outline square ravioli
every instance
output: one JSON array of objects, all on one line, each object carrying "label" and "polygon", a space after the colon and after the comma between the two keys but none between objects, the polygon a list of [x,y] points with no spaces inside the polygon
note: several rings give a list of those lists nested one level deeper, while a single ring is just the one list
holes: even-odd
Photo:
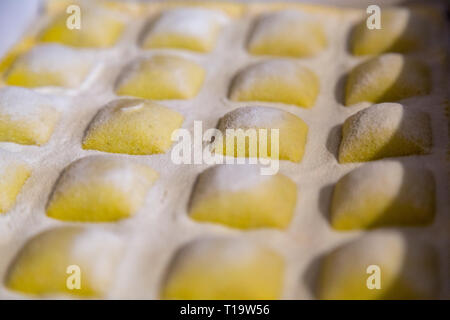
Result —
[{"label": "square ravioli", "polygon": [[322,25],[312,17],[302,11],[288,10],[284,10],[267,14],[259,18],[251,34],[250,40],[248,44],[248,50],[251,54],[258,55],[290,56],[291,57],[303,57],[314,56],[324,49],[326,45],[326,37]]},{"label": "square ravioli", "polygon": [[215,238],[217,239],[198,239],[181,248],[173,258],[161,290],[161,299],[181,299],[194,300],[198,299],[215,300],[242,300],[280,299],[283,284],[285,263],[283,257],[273,250],[257,244],[237,239]]},{"label": "square ravioli", "polygon": [[381,29],[368,29],[366,18],[355,26],[352,31],[350,40],[352,53],[355,55],[361,55],[380,54],[390,52],[394,52],[405,53],[421,49],[423,49],[429,35],[429,27],[430,21],[424,20],[424,16],[411,9],[398,7],[400,8],[383,8],[381,16]]},{"label": "square ravioli", "polygon": [[155,21],[151,23],[149,32],[144,38],[142,45],[145,49],[156,48],[166,48],[183,49],[201,52],[209,52],[214,48],[219,32],[223,24],[227,22],[227,17],[221,12],[214,10],[199,8],[179,8],[165,11]]},{"label": "square ravioli", "polygon": [[[61,295],[71,297],[79,297],[102,298],[107,294],[116,276],[116,270],[121,261],[123,252],[123,241],[119,236],[107,231],[88,229],[77,227],[59,227],[42,232],[30,239],[19,252],[10,267],[5,279],[5,284],[8,289],[40,297],[47,297],[51,295]],[[79,280],[72,276],[79,275]]]},{"label": "square ravioli", "polygon": [[17,197],[26,181],[31,174],[31,169],[29,165],[25,162],[20,160],[16,160],[8,154],[0,154],[0,214],[6,212],[11,209],[14,205]]},{"label": "square ravioli", "polygon": [[135,99],[120,99],[112,102],[99,111],[89,126],[83,141],[83,148],[107,152],[131,154],[134,155],[142,155],[162,153],[166,152],[172,145],[171,134],[183,124],[183,116],[177,112],[165,107],[150,101]]},{"label": "square ravioli", "polygon": [[64,170],[55,185],[47,206],[47,216],[60,220],[84,222],[111,222],[130,217],[141,207],[144,202],[146,194],[159,175],[152,169],[146,165],[124,159],[105,156],[88,156],[72,163]]},{"label": "square ravioli", "polygon": [[434,220],[435,210],[435,182],[432,173],[426,169],[391,161],[367,164],[352,171],[340,179],[335,186],[332,201],[330,218],[332,227],[339,230],[368,229],[382,227],[422,226],[430,224]]},{"label": "square ravioli", "polygon": [[395,157],[411,155],[427,154],[431,151],[432,143],[432,135],[430,119],[429,115],[423,112],[407,108],[397,103],[381,103],[383,104],[374,105],[358,112],[350,117],[344,122],[342,130],[342,140],[339,150],[339,163],[370,161],[390,157]]},{"label": "square ravioli", "polygon": [[304,154],[308,131],[308,126],[303,120],[291,113],[275,108],[256,106],[258,107],[241,107],[226,114],[220,119],[217,128],[222,132],[222,138],[218,137],[214,142],[214,152],[233,157],[258,157],[285,160],[289,160],[295,162],[300,162]]},{"label": "square ravioli", "polygon": [[261,175],[258,166],[252,165],[223,165],[210,168],[200,174],[191,197],[189,216],[196,221],[219,223],[231,227],[243,229],[266,228],[275,228],[284,229],[288,227],[292,218],[297,196],[297,186],[292,180],[282,174],[270,175]]},{"label": "square ravioli", "polygon": [[80,18],[80,29],[69,29],[67,26],[68,14],[64,12],[56,16],[42,32],[39,38],[40,42],[51,42],[60,43],[64,45],[76,47],[105,48],[113,46],[121,35],[124,28],[124,19],[118,15],[106,10],[89,8],[82,11]]},{"label": "square ravioli", "polygon": [[27,145],[41,145],[46,143],[49,139],[60,117],[59,112],[52,105],[52,100],[43,95],[38,94],[28,89],[16,87],[4,87],[0,89],[0,141],[11,142]]},{"label": "square ravioli", "polygon": [[52,86],[56,87],[73,88],[79,87],[86,78],[93,66],[93,56],[89,52],[73,49],[59,45],[53,44],[45,44],[33,47],[30,51],[17,58],[5,75],[5,82],[9,85],[27,87],[31,88],[36,87]]},{"label": "square ravioli", "polygon": [[420,96],[429,94],[431,90],[431,75],[429,67],[421,61],[414,58],[394,53],[381,55],[360,64],[351,70],[347,78],[345,93],[345,105],[351,105],[365,101],[375,103],[388,102],[392,102],[416,96]]},{"label": "square ravioli", "polygon": [[203,68],[196,63],[181,57],[162,55],[157,55],[150,58],[136,61],[126,68],[123,73],[119,78],[118,85],[116,91],[118,95],[124,96],[133,96],[148,99],[164,100],[165,99],[189,99],[195,97],[199,91],[203,83],[205,76],[205,72]]},{"label": "square ravioli", "polygon": [[316,75],[311,70],[292,60],[284,60],[274,59],[265,61],[252,65],[240,71],[235,77],[232,82],[229,96],[232,101],[241,101],[245,102],[250,101],[271,102],[289,104],[295,105],[306,108],[313,107],[319,92],[319,81]]},{"label": "square ravioli", "polygon": [[[329,300],[346,300],[350,299],[367,300],[384,300],[393,299],[397,300],[414,299],[435,299],[438,288],[438,262],[434,248],[424,243],[407,239],[400,233],[393,231],[379,231],[367,235],[339,247],[326,255],[322,260],[319,275],[318,298]],[[381,276],[379,281],[375,280],[377,275]]]}]

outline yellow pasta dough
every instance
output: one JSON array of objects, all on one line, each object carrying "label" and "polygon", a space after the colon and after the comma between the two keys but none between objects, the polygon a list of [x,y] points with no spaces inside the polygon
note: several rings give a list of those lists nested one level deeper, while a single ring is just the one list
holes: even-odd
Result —
[{"label": "yellow pasta dough", "polygon": [[47,215],[53,218],[70,221],[91,222],[104,222],[115,221],[132,216],[141,206],[149,189],[157,178],[157,173],[148,166],[129,160],[104,156],[90,156],[75,161],[66,168],[57,182],[47,208]]},{"label": "yellow pasta dough", "polygon": [[345,103],[347,106],[366,101],[375,103],[386,102],[391,102],[416,96],[426,95],[430,93],[431,89],[431,84],[430,71],[427,65],[416,59],[399,54],[393,53],[388,53],[369,60],[358,65],[349,73],[346,84]]},{"label": "yellow pasta dough", "polygon": [[326,47],[326,37],[321,24],[301,11],[287,10],[283,10],[273,13],[267,14],[259,19],[249,41],[248,49],[251,54],[260,55],[288,56],[295,57],[304,57],[316,55]]},{"label": "yellow pasta dough", "polygon": [[309,69],[295,61],[274,59],[252,65],[244,69],[237,74],[233,81],[230,92],[230,99],[234,101],[254,101],[275,102],[295,105],[306,108],[313,107],[317,96],[319,92],[319,81],[315,74]]},{"label": "yellow pasta dough", "polygon": [[388,299],[430,299],[435,298],[438,286],[437,272],[438,274],[437,258],[433,248],[421,242],[408,240],[401,234],[394,231],[379,231],[362,237],[354,241],[337,248],[323,258],[319,275],[318,299],[358,299],[365,300]]},{"label": "yellow pasta dough", "polygon": [[389,52],[408,52],[422,48],[427,39],[428,29],[427,22],[419,15],[410,9],[404,8],[383,8],[381,16],[381,29],[368,29],[366,19],[357,24],[352,31],[351,40],[352,53],[356,55],[360,55],[379,54]]},{"label": "yellow pasta dough", "polygon": [[93,56],[89,52],[73,49],[55,44],[45,44],[33,47],[30,51],[17,58],[5,75],[5,80],[6,84],[10,85],[34,88],[35,87],[44,87],[49,86],[69,88],[74,88],[79,87],[86,78],[93,66]]},{"label": "yellow pasta dough", "polygon": [[168,48],[183,49],[201,52],[206,52],[211,51],[214,47],[221,27],[227,20],[226,16],[218,11],[201,8],[179,8],[163,12],[157,20],[153,22],[148,34],[143,41],[143,48]]},{"label": "yellow pasta dough", "polygon": [[222,165],[208,169],[200,175],[192,194],[189,214],[195,221],[219,223],[231,227],[243,229],[264,228],[275,228],[284,229],[288,226],[292,218],[297,196],[297,188],[294,182],[282,174],[267,176],[261,175],[258,166],[252,165]]},{"label": "yellow pasta dough", "polygon": [[168,99],[189,99],[195,97],[202,86],[205,75],[204,69],[199,65],[182,57],[157,55],[145,60],[141,60],[137,61],[127,68],[122,75],[116,91],[118,95],[125,95],[138,97],[146,99],[155,99],[159,100]]},{"label": "yellow pasta dough", "polygon": [[161,297],[165,299],[213,299],[217,300],[226,299],[276,299],[280,298],[284,275],[284,260],[280,255],[272,250],[252,243],[231,239],[202,239],[190,243],[180,250],[174,258],[162,288]]},{"label": "yellow pasta dough", "polygon": [[423,226],[432,222],[435,214],[435,184],[433,176],[429,171],[423,168],[403,165],[399,162],[389,161],[385,162],[376,162],[362,166],[346,175],[337,182],[334,191],[331,208],[331,225],[337,230],[367,229],[379,227],[406,226]]},{"label": "yellow pasta dough", "polygon": [[389,157],[394,157],[411,155],[426,154],[430,152],[432,144],[432,136],[430,118],[426,113],[407,108],[397,103],[382,103],[362,110],[350,117],[344,122],[342,131],[343,135],[341,144],[339,150],[339,163],[369,161]]},{"label": "yellow pasta dough", "polygon": [[172,143],[171,138],[172,133],[181,126],[183,120],[183,116],[177,112],[165,107],[150,101],[135,99],[120,99],[110,103],[97,114],[90,125],[83,141],[83,148],[116,153],[123,153],[135,155],[141,155],[163,153],[169,149]]},{"label": "yellow pasta dough", "polygon": [[24,293],[43,297],[56,294],[83,297],[92,297],[99,298],[107,294],[114,280],[116,269],[120,262],[123,250],[122,240],[117,236],[109,232],[100,230],[86,229],[79,227],[61,227],[42,232],[30,239],[20,251],[10,267],[5,280],[7,288]]},{"label": "yellow pasta dough", "polygon": [[12,155],[8,156],[5,154],[0,154],[0,214],[6,212],[14,206],[16,199],[24,184],[31,174],[31,170],[30,166],[26,163],[20,160],[16,160]]},{"label": "yellow pasta dough", "polygon": [[218,128],[222,133],[222,137],[218,137],[214,142],[215,148],[215,152],[230,156],[239,157],[259,157],[293,161],[294,162],[300,162],[303,156],[307,139],[308,127],[304,121],[291,113],[278,109],[267,107],[243,107],[232,111],[224,115],[219,121]]},{"label": "yellow pasta dough", "polygon": [[52,100],[42,95],[34,93],[33,91],[24,88],[14,87],[4,87],[0,89],[0,141],[12,142],[20,144],[31,145],[41,145],[46,143],[50,138],[59,119],[59,111],[52,107]]},{"label": "yellow pasta dough", "polygon": [[77,47],[104,48],[113,46],[121,35],[124,28],[124,22],[118,17],[106,10],[102,10],[89,8],[80,12],[80,28],[69,29],[67,25],[69,17],[67,13],[59,14],[47,27],[40,36],[40,41],[45,42],[55,42],[70,46]]}]

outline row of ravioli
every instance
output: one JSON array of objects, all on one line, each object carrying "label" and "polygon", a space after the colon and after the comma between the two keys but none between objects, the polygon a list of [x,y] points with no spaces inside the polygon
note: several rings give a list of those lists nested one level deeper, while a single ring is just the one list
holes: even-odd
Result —
[{"label": "row of ravioli", "polygon": [[[424,12],[404,8],[386,9],[382,16],[385,27],[379,30],[368,30],[364,21],[356,26],[355,46],[365,47],[372,46],[380,50],[371,50],[370,54],[384,54],[362,63],[349,72],[345,92],[345,105],[351,105],[365,101],[376,103],[401,100],[410,97],[429,94],[431,90],[430,69],[425,63],[415,58],[398,54],[409,52],[421,42],[427,42],[430,25]],[[32,39],[21,44],[24,48],[5,58],[1,67],[3,82],[8,85],[31,87],[56,87],[77,88],[81,85],[95,65],[95,50],[85,50],[97,43],[100,47],[113,45],[124,25],[114,19],[114,14],[103,9],[97,16],[97,10],[86,10],[82,29],[72,31],[66,27],[66,13],[57,16],[43,32],[37,45]],[[320,82],[315,73],[300,62],[292,59],[273,59],[249,66],[238,72],[234,78],[229,97],[232,101],[260,101],[284,103],[309,108],[313,107],[320,89]],[[138,59],[127,66],[116,81],[116,94],[150,99],[189,99],[195,97],[202,86],[205,76],[205,69],[193,61],[175,56],[157,55],[148,59]],[[281,52],[278,56],[287,56],[282,52],[315,51],[323,32],[307,13],[295,10],[270,13],[255,25],[250,42],[250,52],[256,51],[264,53]],[[218,11],[197,7],[175,8],[163,13],[149,24],[149,36],[143,36],[144,41],[174,48],[195,45],[202,47],[211,46],[212,38],[226,18],[224,14]],[[108,28],[97,27],[103,21]],[[292,36],[292,30],[296,30],[300,36]],[[39,44],[47,42],[58,44]]]},{"label": "row of ravioli", "polygon": [[[307,57],[316,55],[326,48],[328,40],[321,19],[310,12],[295,8],[291,9],[270,11],[256,18],[248,38],[247,49],[250,54],[295,57]],[[139,37],[140,44],[144,49],[163,48],[183,49],[199,52],[208,52],[214,49],[221,28],[231,23],[229,12],[198,6],[194,7],[183,6],[178,8],[170,8],[162,11],[146,23]],[[427,11],[419,8],[399,8],[383,8],[380,24],[382,28],[368,28],[366,18],[355,25],[350,33],[350,51],[356,55],[367,55],[394,52],[406,53],[425,49],[428,43],[434,16]],[[129,17],[96,5],[83,4],[88,8],[83,8],[82,27],[75,29],[67,27],[67,12],[57,13],[37,36],[39,42],[58,43],[74,47],[91,48],[107,48],[115,45],[122,35]]]},{"label": "row of ravioli", "polygon": [[[330,225],[337,230],[351,230],[398,226],[421,226],[431,224],[435,215],[435,181],[433,175],[427,169],[403,164],[393,160],[367,164],[350,172],[339,180],[335,186],[330,208]],[[199,222],[216,223],[233,228],[245,229],[268,228],[288,229],[295,211],[301,211],[305,208],[296,209],[298,192],[297,186],[290,178],[280,173],[272,176],[261,176],[257,166],[222,165],[213,167],[201,173],[191,195],[188,211],[191,218]],[[85,157],[75,161],[64,170],[55,185],[46,207],[46,212],[49,217],[66,221],[83,222],[112,222],[132,216],[141,208],[150,189],[158,178],[158,173],[146,165],[125,159],[99,155]],[[2,183],[0,187],[2,192],[0,207],[4,212],[12,207],[19,192],[31,173],[30,167],[21,161],[2,159],[1,168]],[[125,182],[120,178],[124,176],[128,177]]]},{"label": "row of ravioli", "polygon": [[[412,97],[427,95],[432,91],[431,71],[427,64],[415,58],[395,53],[390,53],[373,58],[358,65],[347,74],[344,103],[349,106],[362,102],[376,103],[397,101]],[[299,61],[283,59],[271,59],[252,64],[238,71],[231,82],[228,98],[232,101],[255,101],[288,104],[306,108],[313,108],[320,91],[320,80],[315,73]],[[197,96],[203,85],[206,75],[204,67],[189,59],[173,55],[164,55],[158,54],[148,58],[138,58],[128,64],[117,77],[114,88],[117,95],[157,100],[183,99],[191,99]],[[94,56],[88,52],[55,45],[37,46],[18,58],[2,76],[5,85],[31,88],[48,87],[77,88],[81,86],[95,66]]]},{"label": "row of ravioli", "polygon": [[[377,231],[343,244],[321,255],[319,268],[313,264],[309,267],[318,270],[310,290],[313,296],[320,299],[431,299],[437,297],[439,290],[439,259],[433,247],[410,238],[397,231]],[[151,298],[174,299],[274,299],[287,298],[284,294],[289,260],[280,252],[270,246],[236,237],[217,236],[213,237],[200,237],[180,246],[173,255],[163,274],[158,275],[157,293]],[[5,284],[7,288],[39,297],[64,296],[87,298],[106,298],[115,286],[126,246],[122,237],[111,231],[81,227],[59,227],[38,233],[27,242],[12,263],[5,277]],[[367,266],[374,266],[383,270],[383,279],[381,287],[375,283],[367,284],[368,272],[374,271]],[[79,283],[68,284],[68,276],[74,269],[83,272]],[[147,285],[144,281],[139,281],[141,287]],[[375,285],[379,290],[370,290]],[[79,290],[73,290],[73,286],[77,286]]]},{"label": "row of ravioli", "polygon": [[[384,103],[373,105],[354,114],[345,121],[342,127],[342,137],[337,158],[340,163],[363,162],[392,157],[430,154],[432,146],[432,130],[428,114],[396,103]],[[109,103],[97,113],[88,126],[82,141],[82,147],[88,150],[135,155],[149,155],[169,152],[172,142],[172,133],[183,125],[183,114],[149,100],[133,99],[118,99]],[[299,163],[303,158],[308,143],[308,125],[296,115],[276,108],[256,106],[238,108],[224,115],[217,124],[217,129],[224,134],[211,142],[212,153],[235,157],[248,157],[252,155],[248,145],[242,146],[235,142],[236,135],[228,135],[229,129],[266,129],[270,132],[276,129],[279,133],[278,159]],[[48,105],[52,100],[45,96],[24,88],[12,87],[5,87],[0,90],[0,141],[39,145],[48,141],[60,117],[59,112]],[[429,222],[434,214],[434,201],[425,200],[434,197],[433,179],[419,179],[417,186],[429,181],[419,194],[424,197],[424,205],[418,206],[414,209],[425,213]],[[24,182],[24,175],[16,174],[23,180],[11,178],[11,182],[4,185],[4,190],[10,197],[5,197],[1,204],[2,211],[6,211],[13,206],[15,198]],[[69,214],[67,208],[60,210],[71,216],[68,220],[95,221],[100,218],[90,217],[88,213],[92,209],[102,217],[104,211],[101,204],[98,208],[80,208]],[[274,158],[269,147],[267,154],[257,150],[257,157]],[[77,173],[90,178],[90,170],[102,170],[95,165],[92,169]],[[423,219],[410,214],[411,224],[420,223]],[[111,217],[102,219],[111,220],[124,215],[114,213],[109,209]],[[403,210],[396,211],[401,217],[411,208],[403,205]],[[294,205],[288,205],[286,216],[291,217]],[[387,195],[386,203],[395,196],[394,189]],[[402,174],[397,174],[397,185],[405,179]],[[414,193],[411,189],[411,194],[402,201],[407,204],[409,198],[414,198]],[[95,197],[96,192],[87,191],[86,196]],[[259,208],[259,200],[255,199],[255,208]],[[372,177],[368,175],[364,180],[371,181]],[[376,173],[374,178],[383,181]],[[66,194],[63,199],[71,199]],[[381,205],[378,215],[383,211]],[[398,168],[392,172],[401,172]],[[9,185],[18,185],[11,189]],[[378,187],[375,182],[372,187]],[[77,199],[69,202],[81,201]],[[207,207],[201,211],[208,211]],[[83,211],[87,216],[83,218]],[[261,137],[257,136],[258,143]]]}]

